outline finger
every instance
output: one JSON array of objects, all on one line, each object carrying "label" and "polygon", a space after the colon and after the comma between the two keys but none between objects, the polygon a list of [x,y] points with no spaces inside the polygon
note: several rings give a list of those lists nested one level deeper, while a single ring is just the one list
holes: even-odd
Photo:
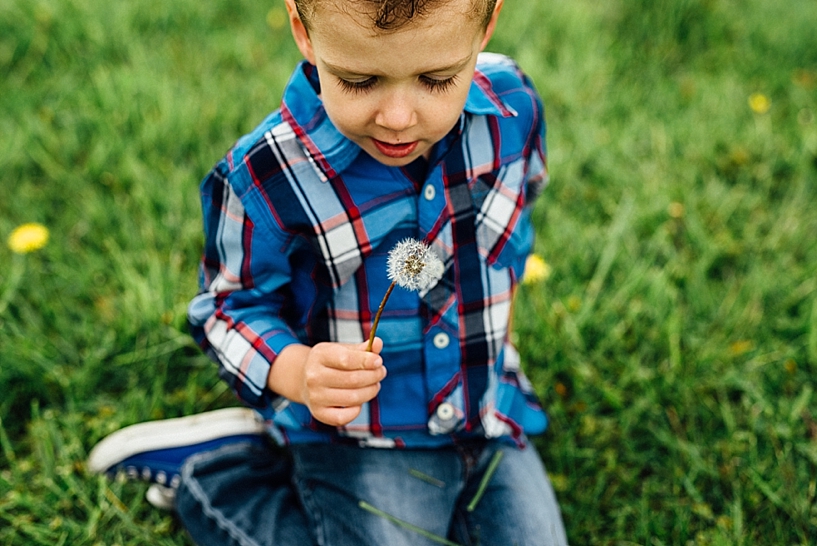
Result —
[{"label": "finger", "polygon": [[312,349],[317,351],[315,356],[319,359],[322,365],[331,368],[350,371],[357,370],[372,370],[380,367],[384,364],[382,358],[377,354],[365,351],[365,345],[363,350],[358,349],[359,345],[325,344],[317,345]]},{"label": "finger", "polygon": [[309,391],[309,402],[311,406],[358,406],[374,398],[380,390],[380,381],[359,387],[349,389],[323,386],[314,388]]},{"label": "finger", "polygon": [[[375,337],[370,353],[379,354],[382,350],[384,345],[383,340],[379,337]],[[354,347],[359,350],[367,351],[368,345],[368,341]]]},{"label": "finger", "polygon": [[317,374],[307,379],[307,385],[312,388],[358,389],[374,385],[380,382],[386,377],[387,371],[384,365],[371,370],[342,370],[330,368],[324,368]]},{"label": "finger", "polygon": [[360,406],[354,407],[332,407],[320,408],[312,413],[314,418],[319,421],[328,425],[335,426],[343,426],[353,421],[359,414],[361,410]]},{"label": "finger", "polygon": [[325,392],[333,390],[352,390],[376,386],[384,379],[387,373],[385,366],[381,366],[372,370],[349,370],[333,368],[321,365],[314,365],[305,370],[304,386],[305,388],[304,399],[311,400],[320,400],[322,405],[353,405],[349,403],[333,403],[327,402]]},{"label": "finger", "polygon": [[383,367],[383,358],[376,352],[370,352],[365,350],[365,343],[362,350],[351,350],[349,353],[349,368],[353,370],[375,370]]},{"label": "finger", "polygon": [[314,408],[319,407],[346,407],[359,406],[375,398],[380,390],[380,383],[357,389],[322,389],[311,394],[310,401],[310,407]]}]

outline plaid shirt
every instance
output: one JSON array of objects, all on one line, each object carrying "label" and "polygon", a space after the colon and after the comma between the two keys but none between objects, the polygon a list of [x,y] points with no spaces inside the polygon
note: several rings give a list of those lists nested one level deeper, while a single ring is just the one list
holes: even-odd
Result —
[{"label": "plaid shirt", "polygon": [[[200,279],[202,291],[189,305],[189,318],[195,338],[220,367],[220,373],[243,402],[257,409],[268,421],[272,435],[281,442],[350,441],[381,447],[432,447],[471,437],[499,437],[523,443],[525,434],[542,432],[547,419],[519,367],[519,356],[507,339],[513,291],[532,245],[530,205],[546,182],[543,109],[534,88],[512,60],[496,54],[481,54],[460,122],[433,148],[430,158],[402,168],[383,166],[338,132],[323,110],[315,68],[302,62],[286,87],[282,106],[236,144],[202,182],[205,242]],[[336,429],[315,421],[305,406],[287,400],[268,390],[267,377],[277,355],[290,343],[361,342],[368,338],[373,317],[388,286],[385,261],[396,242],[409,237],[426,241],[445,264],[442,280],[422,294],[396,287],[383,313],[377,333],[384,341],[382,357],[389,371],[378,394],[352,423]]]}]

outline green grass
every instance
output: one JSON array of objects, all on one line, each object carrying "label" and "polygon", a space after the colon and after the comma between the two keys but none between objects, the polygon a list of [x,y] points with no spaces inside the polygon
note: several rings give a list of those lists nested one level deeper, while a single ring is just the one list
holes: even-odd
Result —
[{"label": "green grass", "polygon": [[[553,268],[547,282],[524,286],[516,318],[517,340],[531,378],[550,411],[551,427],[537,442],[557,490],[572,543],[610,545],[805,545],[817,542],[817,127],[817,14],[812,1],[649,0],[508,0],[491,49],[513,55],[531,75],[548,105],[550,186],[537,207],[538,250]],[[0,543],[9,545],[190,544],[177,522],[144,502],[144,484],[112,482],[85,474],[82,464],[91,446],[104,435],[131,422],[191,413],[233,403],[215,371],[184,333],[185,307],[195,291],[201,240],[197,182],[234,140],[275,107],[298,54],[282,23],[282,2],[212,1],[6,0],[0,7],[0,238],[23,222],[40,221],[51,229],[51,242],[41,251],[18,257],[0,245],[0,295],[10,284],[15,266],[26,270],[0,319]],[[768,113],[754,113],[747,103],[754,92],[772,100]]]}]

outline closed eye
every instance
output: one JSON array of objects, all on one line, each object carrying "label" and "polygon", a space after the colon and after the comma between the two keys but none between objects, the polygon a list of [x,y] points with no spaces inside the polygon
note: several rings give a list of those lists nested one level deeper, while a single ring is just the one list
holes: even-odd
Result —
[{"label": "closed eye", "polygon": [[339,78],[337,79],[339,86],[345,91],[354,94],[360,93],[370,90],[377,82],[377,77],[371,77],[364,80],[358,81],[352,81]]},{"label": "closed eye", "polygon": [[[348,80],[341,78],[337,78],[337,82],[344,92],[354,94],[358,94],[366,92],[373,88],[378,83],[378,78],[373,76],[361,81]],[[449,90],[456,82],[458,76],[454,75],[452,77],[441,79],[424,76],[419,77],[420,83],[430,91],[438,93],[443,93]]]}]

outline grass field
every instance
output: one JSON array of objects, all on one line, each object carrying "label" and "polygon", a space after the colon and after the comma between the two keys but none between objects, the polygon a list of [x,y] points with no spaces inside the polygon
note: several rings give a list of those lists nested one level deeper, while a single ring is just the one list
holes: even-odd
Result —
[{"label": "grass field", "polygon": [[[817,62],[817,10],[813,1],[713,0],[508,0],[491,49],[513,55],[531,75],[548,106],[550,186],[536,208],[537,250],[553,269],[548,280],[526,285],[516,312],[517,343],[551,416],[551,428],[537,442],[561,502],[571,542],[576,545],[804,545],[817,543]],[[0,545],[182,545],[190,542],[170,515],[153,510],[144,500],[145,484],[104,481],[83,471],[86,453],[99,438],[132,422],[192,413],[233,403],[211,365],[185,334],[185,308],[196,289],[196,268],[202,242],[197,182],[235,139],[275,108],[298,54],[284,25],[283,1],[6,0],[0,6],[0,236],[3,242],[20,223],[42,222],[51,232],[43,249],[22,255],[0,245]]]}]

